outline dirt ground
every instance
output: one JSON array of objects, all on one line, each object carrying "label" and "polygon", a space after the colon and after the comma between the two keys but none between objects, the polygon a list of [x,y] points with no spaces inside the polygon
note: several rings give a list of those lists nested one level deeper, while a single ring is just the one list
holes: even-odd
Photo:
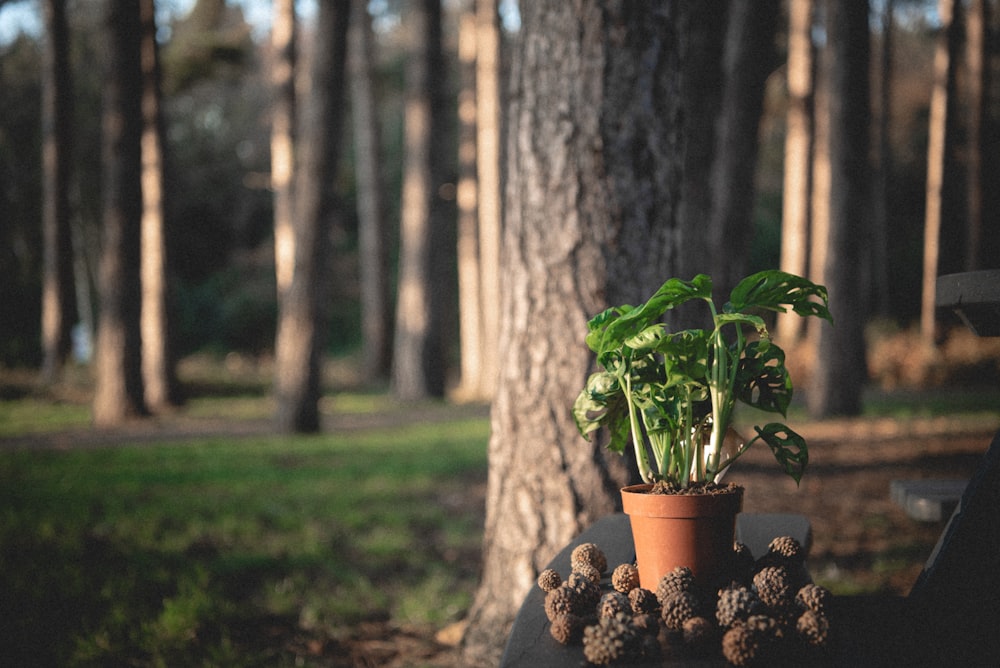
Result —
[{"label": "dirt ground", "polygon": [[[911,419],[857,418],[794,425],[810,443],[810,463],[800,486],[782,474],[766,448],[753,449],[736,464],[727,479],[746,486],[744,512],[793,512],[805,514],[812,524],[813,538],[808,566],[815,579],[841,593],[882,592],[907,594],[943,529],[944,523],[921,523],[910,518],[889,497],[891,480],[930,478],[969,478],[1000,426],[1000,412],[960,418],[916,417]],[[268,629],[276,641],[312,665],[406,668],[413,666],[457,668],[460,664],[454,649],[461,634],[461,624],[443,629],[395,627],[388,621],[373,620],[353,628],[349,636],[339,641],[307,637],[295,628]],[[179,419],[126,428],[118,435],[132,441],[197,433],[226,431],[225,423]],[[65,433],[51,437],[36,436],[19,443],[20,447],[95,447],[96,439]],[[485,502],[485,488],[471,488],[464,507],[482,509]],[[264,425],[244,426],[248,430],[264,429]],[[99,441],[109,443],[106,432]]]}]

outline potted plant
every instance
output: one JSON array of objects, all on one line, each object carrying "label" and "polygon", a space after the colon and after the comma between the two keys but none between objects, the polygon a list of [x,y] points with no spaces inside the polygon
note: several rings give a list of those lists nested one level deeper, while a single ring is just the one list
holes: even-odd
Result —
[{"label": "potted plant", "polygon": [[[757,441],[767,443],[784,472],[798,482],[809,459],[805,439],[779,422],[754,427],[756,435],[745,441],[730,426],[737,401],[764,411],[786,414],[793,392],[782,349],[771,340],[761,311],[785,312],[789,308],[801,316],[817,316],[831,321],[826,288],[788,273],[768,269],[739,281],[725,304],[718,308],[713,298],[711,277],[701,274],[689,281],[673,278],[665,282],[643,305],[611,307],[588,321],[587,345],[596,355],[600,370],[590,376],[575,402],[574,414],[579,430],[587,438],[601,427],[608,429],[608,449],[624,455],[630,443],[643,484],[622,488],[623,508],[631,519],[641,585],[654,590],[660,577],[677,566],[687,566],[705,583],[727,578],[731,567],[736,513],[742,508],[742,487],[718,484],[725,470]],[[692,300],[708,304],[710,328],[670,331],[662,320],[666,312]],[[664,525],[676,533],[661,538],[650,525]]]}]

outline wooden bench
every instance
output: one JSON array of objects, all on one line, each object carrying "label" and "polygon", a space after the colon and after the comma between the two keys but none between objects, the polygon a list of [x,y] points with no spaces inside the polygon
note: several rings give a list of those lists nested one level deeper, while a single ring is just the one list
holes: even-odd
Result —
[{"label": "wooden bench", "polygon": [[913,480],[895,480],[890,482],[890,498],[904,509],[909,517],[920,522],[938,522],[947,520],[957,508],[969,480],[937,479],[915,479]]}]

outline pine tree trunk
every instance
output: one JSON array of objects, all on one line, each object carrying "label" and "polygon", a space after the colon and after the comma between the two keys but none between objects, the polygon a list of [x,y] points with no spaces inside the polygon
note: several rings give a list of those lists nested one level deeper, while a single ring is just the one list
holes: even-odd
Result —
[{"label": "pine tree trunk", "polygon": [[940,0],[938,8],[942,29],[935,51],[933,88],[930,107],[928,138],[926,196],[924,230],[924,248],[920,329],[922,338],[926,344],[933,345],[936,333],[935,305],[945,187],[949,114],[954,86],[956,31],[953,20],[954,11],[957,0]]},{"label": "pine tree trunk", "polygon": [[988,12],[986,0],[971,0],[966,16],[966,63],[968,72],[966,112],[967,116],[966,131],[967,155],[966,178],[966,207],[968,219],[965,271],[973,271],[983,268],[982,246],[983,238],[983,187],[984,119],[988,110],[987,104],[988,58],[986,33]]},{"label": "pine tree trunk", "polygon": [[440,103],[444,72],[441,53],[441,0],[421,0],[413,5],[408,16],[414,40],[413,52],[407,63],[407,91],[405,109],[405,146],[398,290],[391,390],[402,401],[444,396],[446,366],[443,342],[447,290],[440,279],[442,269],[446,220],[442,219],[438,189],[442,182],[439,172],[442,166],[447,142],[443,133]]},{"label": "pine tree trunk", "polygon": [[460,351],[460,382],[452,396],[460,401],[474,401],[482,398],[481,387],[486,350],[483,338],[484,333],[480,251],[476,145],[477,141],[477,96],[476,85],[477,49],[477,26],[474,0],[468,0],[459,18],[458,59],[459,77],[458,122],[457,247]]},{"label": "pine tree trunk", "polygon": [[296,170],[294,234],[295,262],[290,284],[280,300],[276,350],[276,427],[283,432],[311,432],[320,429],[319,402],[321,391],[321,364],[329,321],[331,230],[341,213],[340,204],[331,192],[330,184],[335,183],[341,150],[343,116],[345,104],[345,63],[350,4],[347,0],[320,3],[311,73],[310,96],[299,103],[300,162]]},{"label": "pine tree trunk", "polygon": [[350,50],[352,104],[358,196],[358,232],[362,336],[365,374],[374,379],[388,378],[391,359],[391,306],[389,282],[388,240],[380,152],[381,132],[374,83],[375,48],[370,16],[365,2],[353,2]]},{"label": "pine tree trunk", "polygon": [[141,317],[142,363],[145,398],[147,406],[154,410],[168,409],[180,402],[172,348],[168,287],[168,254],[165,225],[163,133],[160,86],[160,70],[156,30],[154,0],[140,0],[142,27],[141,46],[143,126],[141,144],[143,209],[141,225],[141,273],[142,295]]},{"label": "pine tree trunk", "polygon": [[[810,253],[811,208],[813,176],[813,137],[814,51],[812,41],[814,0],[790,0],[788,4],[789,15],[787,69],[788,104],[784,153],[784,174],[780,268],[795,275],[805,276],[811,272],[808,260]],[[804,337],[805,329],[804,319],[793,313],[779,314],[776,330],[776,335],[786,347],[791,347]]]},{"label": "pine tree trunk", "polygon": [[481,364],[478,382],[480,396],[488,400],[493,398],[501,361],[497,353],[499,334],[501,291],[500,263],[502,226],[501,157],[501,34],[498,10],[498,0],[474,0],[476,7],[476,164],[478,193],[477,204],[479,244],[481,335]]},{"label": "pine tree trunk", "polygon": [[100,304],[95,359],[95,392],[93,402],[94,424],[104,426],[119,424],[127,418],[147,413],[143,397],[140,328],[140,225],[142,213],[141,165],[140,146],[142,129],[139,6],[132,0],[110,0],[106,21],[109,59],[104,88],[102,137],[103,183],[103,235],[98,279]]},{"label": "pine tree trunk", "polygon": [[679,207],[685,151],[710,148],[682,143],[686,128],[678,73],[691,54],[677,32],[687,19],[686,7],[672,3],[567,3],[553,0],[522,4],[522,27],[513,63],[504,212],[499,358],[502,363],[492,414],[483,573],[463,643],[464,665],[496,666],[515,613],[539,571],[564,544],[599,517],[620,508],[619,489],[631,476],[625,461],[580,437],[571,415],[572,404],[594,363],[583,341],[588,319],[609,305],[646,299],[667,277],[676,274],[683,255],[704,255],[704,238],[680,237]]},{"label": "pine tree trunk", "polygon": [[836,328],[824,322],[817,332],[815,365],[808,400],[811,416],[818,418],[840,415],[855,415],[860,412],[862,390],[867,374],[865,362],[863,326],[867,310],[859,279],[863,239],[869,226],[870,170],[868,159],[870,111],[869,73],[870,57],[867,2],[842,3],[830,0],[827,4],[829,46],[827,107],[829,120],[828,139],[829,176],[828,225],[825,238],[824,281],[830,293],[830,309],[835,319]]},{"label": "pine tree trunk", "polygon": [[715,158],[711,174],[712,207],[708,225],[710,240],[710,272],[715,290],[722,295],[728,295],[745,273],[754,223],[755,176],[759,141],[759,130],[766,79],[778,62],[773,47],[780,7],[780,0],[735,0],[730,3],[725,43],[724,84],[716,140]]},{"label": "pine tree trunk", "polygon": [[69,203],[72,131],[72,85],[69,61],[69,30],[67,22],[65,0],[44,0],[45,36],[42,73],[43,191],[42,235],[43,239],[42,298],[42,381],[47,384],[56,382],[71,346],[71,331],[76,312],[73,269],[73,258]]},{"label": "pine tree trunk", "polygon": [[275,0],[274,5],[271,38],[272,52],[270,66],[270,79],[274,97],[271,112],[271,186],[274,193],[274,217],[275,275],[279,303],[291,282],[294,265],[294,233],[293,228],[294,206],[295,83],[296,69],[297,25],[294,0]]}]

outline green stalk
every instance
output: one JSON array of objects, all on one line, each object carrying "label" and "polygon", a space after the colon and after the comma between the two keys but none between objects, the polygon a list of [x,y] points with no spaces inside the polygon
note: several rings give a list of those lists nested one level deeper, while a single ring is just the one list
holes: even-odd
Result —
[{"label": "green stalk", "polygon": [[629,414],[633,445],[640,476],[645,482],[653,483],[653,473],[651,469],[648,457],[643,441],[642,433],[636,413],[634,402],[632,400],[632,390],[630,377],[627,372],[624,376],[624,381]]}]

